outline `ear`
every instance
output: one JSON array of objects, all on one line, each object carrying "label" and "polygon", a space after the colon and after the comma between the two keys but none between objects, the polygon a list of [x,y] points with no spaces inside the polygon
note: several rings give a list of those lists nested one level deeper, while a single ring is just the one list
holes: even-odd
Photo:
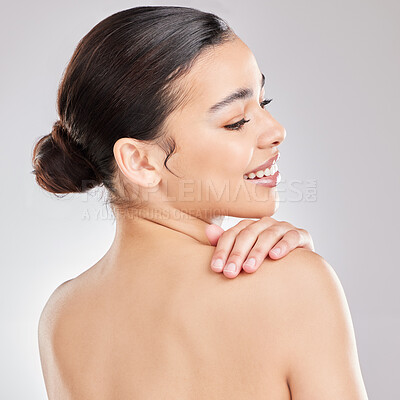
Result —
[{"label": "ear", "polygon": [[114,156],[119,167],[122,172],[131,182],[144,187],[152,187],[157,186],[161,179],[161,177],[157,169],[156,159],[151,157],[151,146],[137,140],[130,138],[121,138],[115,142],[113,149]]}]

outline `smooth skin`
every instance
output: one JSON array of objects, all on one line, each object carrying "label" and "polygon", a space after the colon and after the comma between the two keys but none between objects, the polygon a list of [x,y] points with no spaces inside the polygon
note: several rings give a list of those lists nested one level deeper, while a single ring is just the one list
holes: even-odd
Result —
[{"label": "smooth skin", "polygon": [[[311,251],[312,243],[306,232],[271,218],[278,206],[277,188],[259,187],[243,179],[243,174],[275,155],[286,134],[284,128],[260,105],[264,93],[260,81],[261,72],[250,49],[238,38],[232,42],[213,48],[197,60],[178,88],[188,95],[183,105],[170,115],[165,128],[177,143],[177,150],[167,163],[174,176],[163,167],[165,154],[158,146],[124,137],[114,144],[114,153],[122,181],[136,190],[146,205],[137,213],[116,212],[116,235],[108,252],[93,266],[75,278],[60,285],[50,297],[42,313],[39,324],[39,347],[46,388],[50,399],[118,400],[123,399],[180,399],[363,400],[367,397],[360,370],[351,318],[341,284],[331,266],[319,255]],[[209,108],[236,89],[245,87],[253,90],[250,97],[236,101],[217,113],[209,115]],[[235,279],[210,269],[211,261],[220,256],[226,264],[234,260],[238,272]],[[218,228],[224,215],[259,220],[242,222],[218,237]],[[239,273],[242,262],[256,256],[257,273]],[[270,249],[280,241],[286,246],[286,257],[271,259]],[[225,127],[244,118],[248,121],[240,131],[232,131]],[[302,248],[289,249],[296,241]],[[244,272],[252,272],[243,264]]]}]

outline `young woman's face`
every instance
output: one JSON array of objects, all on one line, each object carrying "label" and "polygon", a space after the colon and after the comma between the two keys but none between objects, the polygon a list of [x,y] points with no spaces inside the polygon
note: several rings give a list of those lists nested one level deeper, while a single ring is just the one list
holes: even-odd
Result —
[{"label": "young woman's face", "polygon": [[[160,187],[174,206],[197,216],[207,218],[211,215],[227,215],[245,218],[259,218],[263,216],[271,216],[277,210],[279,197],[276,188],[276,178],[279,174],[274,167],[273,176],[261,178],[258,182],[273,181],[270,187],[255,183],[257,181],[246,179],[245,174],[256,169],[265,171],[265,162],[278,155],[278,145],[285,139],[286,131],[261,104],[265,97],[262,74],[251,51],[238,37],[233,42],[217,46],[201,55],[188,74],[183,79],[185,87],[189,89],[189,99],[182,108],[172,113],[167,120],[167,130],[176,142],[176,151],[167,162],[168,168],[179,177],[174,176],[164,169]],[[240,89],[248,94],[212,111],[212,107]],[[229,129],[229,125],[235,124],[243,119],[247,122],[237,129]]]}]

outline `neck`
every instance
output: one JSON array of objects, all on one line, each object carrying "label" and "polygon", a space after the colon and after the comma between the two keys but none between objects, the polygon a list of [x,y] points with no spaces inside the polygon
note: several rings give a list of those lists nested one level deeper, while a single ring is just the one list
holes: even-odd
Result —
[{"label": "neck", "polygon": [[116,236],[114,241],[114,245],[120,246],[124,244],[131,244],[134,242],[138,243],[138,238],[144,239],[149,238],[154,241],[155,240],[173,236],[192,240],[205,245],[211,245],[205,233],[207,227],[210,223],[221,225],[224,217],[219,215],[205,215],[192,210],[187,210],[176,208],[165,203],[161,205],[150,206],[130,212],[116,212]]}]

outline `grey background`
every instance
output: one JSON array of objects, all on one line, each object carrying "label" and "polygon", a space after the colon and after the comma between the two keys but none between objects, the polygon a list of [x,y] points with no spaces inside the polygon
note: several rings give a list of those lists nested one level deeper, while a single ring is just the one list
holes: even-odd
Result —
[{"label": "grey background", "polygon": [[[400,357],[399,272],[398,252],[399,232],[399,138],[400,2],[393,0],[279,1],[183,1],[175,3],[124,1],[49,1],[3,3],[1,17],[1,108],[1,242],[1,371],[0,399],[46,399],[37,344],[37,324],[41,310],[53,290],[61,283],[77,275],[101,258],[112,241],[115,225],[109,210],[102,206],[101,190],[88,195],[70,195],[60,200],[43,191],[34,183],[30,162],[33,143],[39,136],[49,133],[53,122],[57,119],[55,102],[58,83],[78,41],[99,21],[115,12],[138,5],[165,4],[185,5],[216,13],[225,19],[253,51],[266,78],[266,95],[274,98],[268,109],[287,129],[287,137],[281,148],[281,205],[274,217],[306,229],[312,234],[317,251],[334,267],[344,287],[352,314],[363,375],[370,399],[400,399],[398,361]],[[238,221],[231,218],[223,224],[224,229]]]}]

